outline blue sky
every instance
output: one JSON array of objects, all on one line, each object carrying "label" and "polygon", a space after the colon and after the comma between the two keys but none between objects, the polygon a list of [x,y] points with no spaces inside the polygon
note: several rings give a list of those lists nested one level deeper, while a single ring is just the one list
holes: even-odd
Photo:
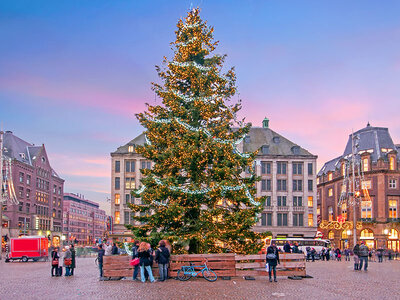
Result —
[{"label": "blue sky", "polygon": [[215,53],[228,53],[227,66],[235,66],[239,91],[243,104],[242,116],[258,127],[265,116],[269,117],[271,128],[319,156],[319,164],[342,153],[349,133],[365,126],[368,120],[375,126],[388,127],[395,143],[400,143],[400,124],[398,120],[400,89],[400,1],[109,1],[1,1],[0,8],[0,118],[6,130],[12,130],[17,136],[36,144],[45,144],[54,169],[66,180],[65,191],[84,194],[87,198],[101,202],[104,209],[110,190],[110,153],[140,133],[141,129],[133,114],[143,111],[145,102],[154,103],[155,99],[149,83],[158,80],[154,66],[161,64],[163,56],[171,57],[172,53],[169,43],[174,40],[174,31],[179,18],[184,17],[191,6],[201,6],[201,17],[215,28],[215,38],[221,42]]}]

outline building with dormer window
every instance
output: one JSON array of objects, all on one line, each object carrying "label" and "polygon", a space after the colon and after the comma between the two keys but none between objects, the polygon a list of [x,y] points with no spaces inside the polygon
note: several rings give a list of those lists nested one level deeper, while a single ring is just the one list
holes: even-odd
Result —
[{"label": "building with dormer window", "polygon": [[396,251],[400,250],[399,234],[400,230],[400,220],[398,212],[400,200],[400,189],[399,185],[400,175],[399,165],[400,159],[399,151],[400,145],[395,145],[390,135],[388,128],[374,127],[368,123],[366,127],[352,134],[357,140],[355,157],[357,161],[355,181],[356,188],[361,194],[361,200],[354,205],[349,205],[345,202],[339,204],[345,176],[352,179],[352,174],[347,174],[346,163],[352,158],[352,135],[350,135],[343,154],[336,158],[325,163],[317,175],[318,187],[318,204],[317,209],[319,230],[337,246],[342,248],[353,247],[353,217],[354,209],[356,216],[357,240],[364,240],[369,248],[387,248]]}]

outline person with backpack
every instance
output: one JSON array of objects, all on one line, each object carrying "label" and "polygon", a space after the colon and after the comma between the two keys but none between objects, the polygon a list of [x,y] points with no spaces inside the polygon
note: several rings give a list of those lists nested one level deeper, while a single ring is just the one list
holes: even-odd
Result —
[{"label": "person with backpack", "polygon": [[155,281],[152,273],[151,264],[151,260],[150,258],[152,255],[149,244],[145,242],[141,242],[138,249],[138,256],[140,260],[140,264],[141,280],[144,283],[146,281],[145,276],[145,270],[147,270],[150,282],[154,282]]},{"label": "person with backpack", "polygon": [[[132,260],[136,258],[138,258],[138,254],[139,242],[138,240],[135,240],[132,249]],[[138,281],[137,277],[139,273],[140,268],[140,264],[138,264],[134,266],[133,276],[133,280],[136,281]]]},{"label": "person with backpack", "polygon": [[274,282],[277,282],[276,275],[276,268],[277,264],[280,264],[279,256],[279,252],[277,248],[275,243],[273,241],[272,245],[267,248],[266,259],[268,266],[269,282],[272,282],[271,274],[273,270],[274,279]]},{"label": "person with backpack", "polygon": [[52,258],[51,263],[52,263],[51,274],[52,277],[57,276],[58,278],[58,266],[59,260],[58,249],[59,248],[55,247],[52,252],[51,255]]},{"label": "person with backpack", "polygon": [[164,240],[159,241],[159,247],[156,251],[155,261],[158,263],[159,269],[159,274],[160,276],[159,281],[163,281],[167,280],[168,276],[168,268],[170,253],[168,249],[166,248],[166,244]]}]

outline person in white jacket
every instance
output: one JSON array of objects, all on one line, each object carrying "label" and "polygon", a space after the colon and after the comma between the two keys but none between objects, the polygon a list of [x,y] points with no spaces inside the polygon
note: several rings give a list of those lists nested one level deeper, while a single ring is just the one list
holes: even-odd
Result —
[{"label": "person in white jacket", "polygon": [[111,256],[112,254],[112,246],[111,244],[107,242],[107,244],[105,248],[105,256]]},{"label": "person in white jacket", "polygon": [[64,264],[65,251],[66,251],[64,247],[59,253],[58,268],[58,275],[56,276],[62,276],[62,272]]}]

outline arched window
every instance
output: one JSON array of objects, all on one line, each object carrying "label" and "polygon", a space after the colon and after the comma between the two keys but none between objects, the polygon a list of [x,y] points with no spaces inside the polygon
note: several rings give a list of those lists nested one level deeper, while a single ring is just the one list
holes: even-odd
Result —
[{"label": "arched window", "polygon": [[334,233],[332,230],[328,232],[328,239],[334,239]]},{"label": "arched window", "polygon": [[399,238],[398,231],[395,229],[391,229],[389,235],[389,239],[397,239]]},{"label": "arched window", "polygon": [[361,231],[361,238],[368,239],[373,239],[374,237],[373,231],[369,229],[365,229]]},{"label": "arched window", "polygon": [[341,238],[344,239],[348,239],[348,237],[347,230],[343,230],[341,234]]}]

